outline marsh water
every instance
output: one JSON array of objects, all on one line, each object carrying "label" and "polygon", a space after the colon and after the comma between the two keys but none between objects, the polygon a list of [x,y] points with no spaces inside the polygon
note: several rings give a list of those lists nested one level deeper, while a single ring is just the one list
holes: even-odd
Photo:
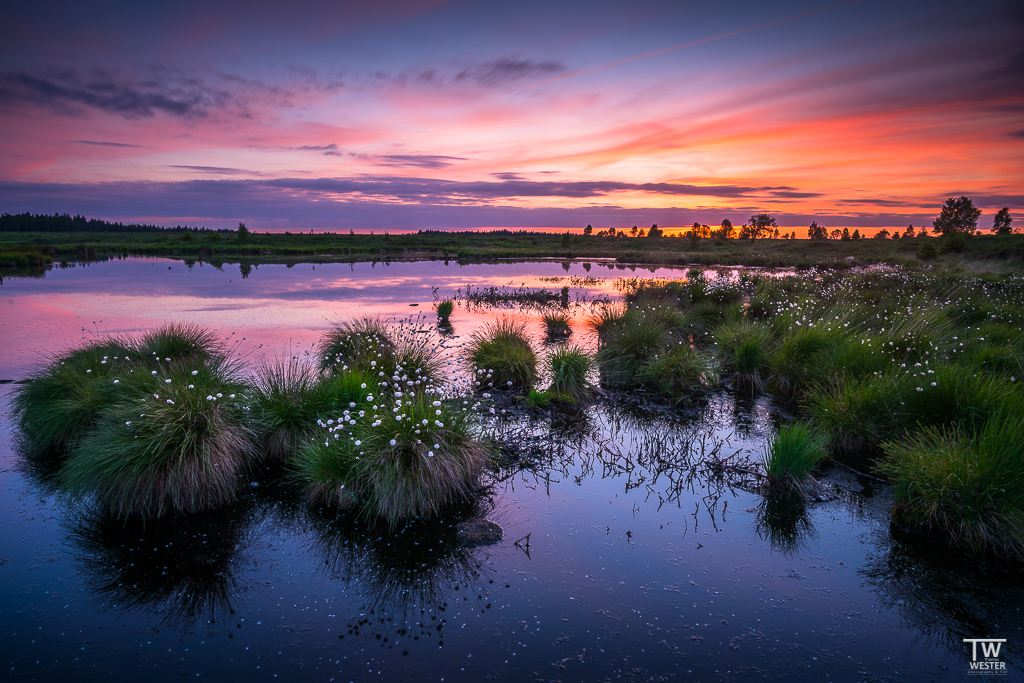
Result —
[{"label": "marsh water", "polygon": [[[240,680],[298,679],[336,681],[969,680],[971,652],[963,638],[1006,638],[1000,654],[1011,679],[1020,675],[1024,596],[1020,572],[988,559],[960,559],[932,541],[890,528],[891,493],[884,483],[837,466],[821,475],[829,500],[804,504],[780,504],[761,497],[751,478],[763,444],[795,408],[724,390],[681,406],[660,405],[632,396],[610,396],[588,410],[570,414],[500,407],[486,428],[502,447],[481,500],[450,510],[444,517],[391,530],[306,504],[274,471],[253,472],[238,503],[192,517],[143,524],[115,520],[63,503],[46,474],[21,462],[9,414],[4,413],[0,444],[0,664],[4,680],[164,680],[192,677]],[[434,300],[460,295],[450,331],[440,338],[454,358],[464,337],[496,315],[517,315],[533,326],[541,353],[539,310],[468,304],[466,290],[567,287],[577,342],[593,345],[582,322],[598,302],[618,299],[617,277],[681,277],[679,269],[630,269],[611,263],[558,262],[467,264],[439,262],[214,266],[157,259],[130,259],[52,269],[40,278],[6,278],[0,286],[0,380],[18,380],[47,355],[102,335],[138,332],[171,321],[207,324],[252,364],[265,357],[311,353],[330,323],[364,313],[399,320],[422,313],[429,322]],[[467,547],[456,541],[456,523],[482,517],[500,524],[505,536],[495,545]],[[0,383],[0,398],[6,402],[14,385]]]}]

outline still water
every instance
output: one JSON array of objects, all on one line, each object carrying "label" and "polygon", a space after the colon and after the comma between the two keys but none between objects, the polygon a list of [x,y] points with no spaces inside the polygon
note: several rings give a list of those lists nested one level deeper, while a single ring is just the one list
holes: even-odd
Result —
[{"label": "still water", "polygon": [[[489,425],[503,443],[502,459],[488,476],[489,494],[441,519],[392,532],[306,505],[272,472],[255,473],[238,503],[203,515],[144,526],[111,520],[64,506],[42,473],[22,464],[6,412],[0,434],[0,662],[5,680],[294,679],[333,681],[969,680],[970,649],[962,638],[1007,638],[999,659],[1019,678],[1024,599],[1020,574],[992,562],[956,560],[936,544],[889,528],[890,493],[884,484],[836,468],[823,475],[831,500],[794,507],[773,505],[756,493],[745,473],[787,411],[764,397],[752,399],[721,392],[680,410],[615,396],[582,414],[566,415],[510,411]],[[595,301],[617,298],[616,277],[680,276],[672,269],[630,271],[611,264],[554,262],[459,265],[452,262],[262,265],[243,276],[237,266],[186,265],[175,261],[134,259],[52,270],[40,279],[5,279],[2,287],[0,379],[19,379],[44,356],[101,334],[138,332],[171,321],[208,324],[255,363],[261,356],[308,353],[331,323],[357,313],[399,318],[430,311],[432,302],[476,287],[567,287],[579,322]],[[496,545],[467,549],[456,542],[454,523],[481,515],[503,526],[505,538]],[[452,354],[462,338],[502,311],[460,303],[453,317]],[[537,311],[511,311],[522,317],[539,331]],[[581,323],[574,336],[592,345]]]}]

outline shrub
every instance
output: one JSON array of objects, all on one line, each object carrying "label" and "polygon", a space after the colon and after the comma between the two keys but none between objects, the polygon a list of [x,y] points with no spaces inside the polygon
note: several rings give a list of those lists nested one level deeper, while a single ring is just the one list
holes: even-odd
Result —
[{"label": "shrub", "polygon": [[820,439],[812,433],[807,425],[798,423],[781,428],[770,444],[764,448],[762,462],[769,485],[774,490],[786,493],[795,493],[802,497],[807,497],[814,483],[810,474],[825,456]]},{"label": "shrub", "polygon": [[313,501],[345,507],[357,503],[365,513],[382,518],[393,525],[412,517],[429,517],[454,500],[470,496],[485,462],[485,452],[473,435],[469,415],[454,404],[439,399],[436,393],[427,388],[399,397],[379,397],[365,415],[352,415],[350,420],[327,426],[322,438],[304,448],[293,464],[295,474]]},{"label": "shrub", "polygon": [[882,445],[887,457],[879,469],[893,481],[896,501],[892,512],[899,521],[944,536],[952,546],[971,552],[990,552],[1024,562],[1024,419],[1019,412],[1015,415],[1004,413],[992,417],[978,433],[971,434],[961,429],[932,427]]},{"label": "shrub", "polygon": [[138,370],[124,380],[127,385],[119,401],[105,408],[96,426],[85,436],[59,476],[65,494],[74,499],[90,498],[117,516],[159,517],[172,512],[192,513],[231,502],[239,485],[239,476],[252,455],[252,438],[239,395],[243,388],[230,364],[215,359],[199,364],[184,361],[167,364],[152,373]]},{"label": "shrub", "polygon": [[486,326],[471,336],[469,344],[469,360],[478,375],[484,372],[488,372],[495,388],[521,391],[530,388],[538,379],[536,355],[531,346],[524,323],[504,318]]},{"label": "shrub", "polygon": [[546,360],[546,369],[551,378],[550,391],[563,399],[567,398],[578,403],[590,396],[592,390],[588,377],[596,366],[594,359],[581,348],[574,346],[560,346],[553,351]]}]

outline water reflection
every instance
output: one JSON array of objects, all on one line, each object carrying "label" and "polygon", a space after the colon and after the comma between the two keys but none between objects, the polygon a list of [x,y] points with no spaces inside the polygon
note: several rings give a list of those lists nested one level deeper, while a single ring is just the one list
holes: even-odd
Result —
[{"label": "water reflection", "polygon": [[770,497],[763,499],[757,509],[756,518],[756,530],[759,537],[768,543],[772,550],[790,558],[795,557],[809,546],[811,541],[817,537],[817,533],[808,513],[807,505],[801,498],[794,497]]},{"label": "water reflection", "polygon": [[62,523],[74,558],[88,587],[102,605],[119,612],[157,618],[166,625],[184,627],[202,621],[213,623],[230,621],[233,615],[244,607],[240,584],[238,555],[246,544],[249,531],[252,527],[252,507],[243,501],[230,507],[197,514],[156,520],[118,519],[102,513],[90,512],[67,516]]},{"label": "water reflection", "polygon": [[[1024,603],[1024,569],[982,557],[968,558],[949,552],[941,542],[894,529],[892,543],[882,543],[883,551],[858,572],[881,598],[884,606],[897,611],[909,626],[957,653],[965,652],[963,638],[996,638],[1019,633],[1024,627],[1021,607]],[[1000,659],[1019,662],[1019,650],[1012,646],[1003,651]]]}]

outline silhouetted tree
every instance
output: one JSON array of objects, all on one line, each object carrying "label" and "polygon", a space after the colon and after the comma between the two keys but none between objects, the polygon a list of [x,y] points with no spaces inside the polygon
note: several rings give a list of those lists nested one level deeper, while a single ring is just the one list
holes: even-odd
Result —
[{"label": "silhouetted tree", "polygon": [[948,198],[941,210],[939,217],[933,221],[933,232],[948,235],[959,234],[968,235],[973,234],[977,227],[978,219],[982,213],[980,209],[976,208],[971,200],[965,196],[957,198]]},{"label": "silhouetted tree", "polygon": [[583,233],[585,235],[590,235],[593,233],[593,229],[592,225],[589,224],[584,228]]},{"label": "silhouetted tree", "polygon": [[730,220],[724,219],[721,223],[721,227],[719,232],[719,236],[724,239],[729,239],[733,238],[735,234],[735,230],[733,225]]},{"label": "silhouetted tree", "polygon": [[648,230],[647,237],[663,237],[663,231],[659,228],[657,224],[652,224],[651,228]]},{"label": "silhouetted tree", "polygon": [[750,225],[750,235],[752,239],[763,238],[771,235],[773,230],[778,227],[775,218],[766,213],[752,215],[749,221]]},{"label": "silhouetted tree", "polygon": [[809,227],[808,232],[808,237],[813,240],[828,239],[827,229],[820,225],[819,227],[815,220]]},{"label": "silhouetted tree", "polygon": [[849,232],[848,228],[844,227],[841,234],[840,241],[850,241],[852,238]]},{"label": "silhouetted tree", "polygon": [[915,237],[915,233],[914,228],[911,223],[907,228],[902,237],[908,238],[907,237],[911,238]]},{"label": "silhouetted tree", "polygon": [[638,232],[638,228],[635,224],[630,230],[630,234],[632,237],[636,237]]},{"label": "silhouetted tree", "polygon": [[887,229],[883,229],[874,235],[874,238],[879,239],[886,239],[890,237],[890,233]]},{"label": "silhouetted tree", "polygon": [[861,234],[859,233],[859,229],[855,229],[855,230],[852,235],[852,240],[860,240],[861,238]]},{"label": "silhouetted tree", "polygon": [[250,232],[244,223],[241,222],[238,224],[237,235],[239,241],[245,241],[249,238]]},{"label": "silhouetted tree", "polygon": [[1011,225],[1013,220],[1009,212],[1008,207],[1004,207],[995,214],[992,230],[998,234],[1008,234],[1012,233],[1012,229]]}]

